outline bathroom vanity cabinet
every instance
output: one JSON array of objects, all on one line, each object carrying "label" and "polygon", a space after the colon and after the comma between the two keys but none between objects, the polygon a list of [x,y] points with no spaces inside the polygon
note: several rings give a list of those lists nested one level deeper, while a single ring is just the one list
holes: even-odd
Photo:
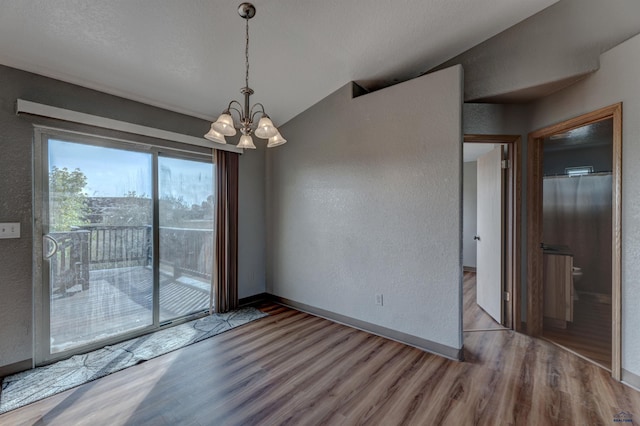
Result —
[{"label": "bathroom vanity cabinet", "polygon": [[560,251],[549,251],[545,250],[543,256],[544,305],[544,320],[547,325],[558,328],[566,328],[566,322],[573,322],[573,258],[572,254]]}]

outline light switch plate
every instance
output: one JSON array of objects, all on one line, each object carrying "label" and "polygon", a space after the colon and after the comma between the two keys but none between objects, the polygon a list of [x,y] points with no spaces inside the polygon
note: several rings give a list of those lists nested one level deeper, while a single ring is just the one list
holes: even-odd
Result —
[{"label": "light switch plate", "polygon": [[383,305],[383,295],[381,294],[375,294],[375,304],[381,306]]},{"label": "light switch plate", "polygon": [[16,223],[0,223],[0,239],[20,238],[20,223],[18,222]]}]

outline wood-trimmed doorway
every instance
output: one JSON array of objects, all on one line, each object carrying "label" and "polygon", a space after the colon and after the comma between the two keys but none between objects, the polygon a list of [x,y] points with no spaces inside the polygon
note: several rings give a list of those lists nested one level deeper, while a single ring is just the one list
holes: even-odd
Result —
[{"label": "wood-trimmed doorway", "polygon": [[506,293],[508,293],[508,298],[505,303],[503,326],[518,331],[523,331],[521,309],[521,263],[520,259],[521,253],[521,214],[520,210],[521,202],[521,137],[517,135],[496,135],[464,134],[464,143],[502,144],[508,146],[507,155],[507,174],[505,190],[506,203],[504,237],[505,256],[504,287]]},{"label": "wood-trimmed doorway", "polygon": [[544,307],[542,234],[543,230],[542,190],[543,176],[543,139],[607,119],[613,119],[612,188],[612,261],[611,306],[612,310],[611,367],[612,377],[619,381],[621,377],[621,254],[622,138],[622,104],[618,103],[530,133],[528,137],[527,162],[527,272],[527,333],[534,336],[541,336],[543,329],[543,311]]}]

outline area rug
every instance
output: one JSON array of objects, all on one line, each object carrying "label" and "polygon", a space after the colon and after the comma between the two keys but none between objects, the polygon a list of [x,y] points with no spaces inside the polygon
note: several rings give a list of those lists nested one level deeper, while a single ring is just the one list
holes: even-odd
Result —
[{"label": "area rug", "polygon": [[266,314],[252,307],[247,307],[229,313],[212,315],[113,345],[48,365],[5,377],[2,383],[2,390],[0,394],[0,414],[28,404],[99,378],[169,352],[203,340],[265,316]]}]

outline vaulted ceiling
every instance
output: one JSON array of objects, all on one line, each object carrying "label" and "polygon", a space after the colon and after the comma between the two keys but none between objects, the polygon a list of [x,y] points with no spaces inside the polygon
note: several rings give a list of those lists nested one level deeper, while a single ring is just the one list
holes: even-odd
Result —
[{"label": "vaulted ceiling", "polygon": [[[240,98],[239,90],[244,84],[244,21],[236,14],[238,3],[220,0],[59,0],[53,1],[23,0],[4,0],[0,7],[0,63],[176,111],[208,119],[218,115],[230,100]],[[282,124],[352,79],[367,88],[374,89],[414,77],[459,54],[556,2],[557,0],[322,0],[254,0],[258,13],[250,22],[250,85],[256,92],[251,100],[263,103],[276,124]]]}]

